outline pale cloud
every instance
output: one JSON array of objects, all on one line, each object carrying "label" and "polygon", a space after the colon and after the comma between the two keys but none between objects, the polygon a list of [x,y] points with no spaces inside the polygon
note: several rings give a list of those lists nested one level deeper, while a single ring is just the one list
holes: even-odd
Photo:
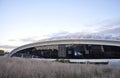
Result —
[{"label": "pale cloud", "polygon": [[36,38],[32,37],[28,37],[30,38],[26,38],[20,39],[20,41],[25,42],[33,42],[37,41]]},{"label": "pale cloud", "polygon": [[[94,25],[98,28],[96,28],[92,31],[97,31],[94,33],[105,34],[120,34],[120,19],[116,19],[112,20],[106,20],[96,24]],[[89,29],[88,30],[89,32]]]},{"label": "pale cloud", "polygon": [[70,34],[70,32],[64,31],[60,31],[58,32],[47,35],[49,37],[53,37],[60,36],[64,36]]},{"label": "pale cloud", "polygon": [[40,40],[45,39],[49,37],[48,35],[45,35],[41,36],[37,36],[25,37],[18,40],[19,41],[25,43],[30,43],[35,42]]},{"label": "pale cloud", "polygon": [[14,49],[18,47],[19,46],[7,45],[0,45],[0,49],[6,51],[4,52],[9,52]]},{"label": "pale cloud", "polygon": [[98,29],[98,33],[105,34],[109,34],[120,35],[120,23],[116,24],[108,25],[107,26],[101,27]]},{"label": "pale cloud", "polygon": [[69,32],[63,31],[51,34],[47,40],[57,39],[72,38],[78,38],[76,37],[83,38],[92,38],[107,39],[111,39],[120,40],[120,21],[119,20],[113,21],[111,22],[110,20],[102,22],[98,27],[96,23],[96,28],[94,28],[95,26],[92,26],[90,29],[90,27],[83,30],[84,31],[77,32],[79,31],[75,32]]},{"label": "pale cloud", "polygon": [[0,48],[11,48],[9,49],[14,48],[18,46],[6,45],[0,45]]}]

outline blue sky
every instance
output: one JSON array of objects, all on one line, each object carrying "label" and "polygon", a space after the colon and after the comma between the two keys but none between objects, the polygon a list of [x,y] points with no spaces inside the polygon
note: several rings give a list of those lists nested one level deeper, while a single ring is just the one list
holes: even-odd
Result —
[{"label": "blue sky", "polygon": [[[117,33],[114,34],[119,34],[120,24],[120,0],[0,0],[0,35],[1,39],[0,42],[0,49],[11,50],[17,46],[23,45],[24,44],[32,42],[30,41],[35,41],[46,38],[50,37],[50,35],[57,33],[68,32],[72,33],[81,32],[93,33],[94,32],[99,32],[103,31],[106,35],[106,32],[114,33],[115,29],[117,29]],[[109,31],[112,30],[111,32]]]}]

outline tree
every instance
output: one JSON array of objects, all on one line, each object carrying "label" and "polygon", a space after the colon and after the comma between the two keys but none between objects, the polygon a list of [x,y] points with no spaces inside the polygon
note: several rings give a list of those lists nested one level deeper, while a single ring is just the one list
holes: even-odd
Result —
[{"label": "tree", "polygon": [[0,50],[0,56],[3,56],[4,54],[4,50]]}]

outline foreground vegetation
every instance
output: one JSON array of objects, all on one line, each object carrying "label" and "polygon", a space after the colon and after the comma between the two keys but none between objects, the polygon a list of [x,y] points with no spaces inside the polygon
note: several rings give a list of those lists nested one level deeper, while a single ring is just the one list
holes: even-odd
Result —
[{"label": "foreground vegetation", "polygon": [[113,67],[108,65],[95,65],[75,64],[64,63],[52,62],[43,61],[30,59],[14,58],[8,58],[0,57],[0,78],[119,78],[120,76],[120,68]]}]

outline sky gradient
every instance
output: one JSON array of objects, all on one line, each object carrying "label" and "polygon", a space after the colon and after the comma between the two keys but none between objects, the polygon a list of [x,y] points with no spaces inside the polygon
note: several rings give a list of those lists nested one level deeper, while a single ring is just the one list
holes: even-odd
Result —
[{"label": "sky gradient", "polygon": [[[120,28],[120,0],[0,0],[0,38],[1,36],[0,43],[0,49],[5,49],[3,50],[9,51],[19,46],[42,39],[46,38],[51,37],[52,34],[65,32],[74,33],[78,32],[89,33],[99,32],[105,34],[109,32],[110,34],[115,32],[115,34],[120,34],[119,30]],[[116,31],[117,28],[117,33]]]}]

